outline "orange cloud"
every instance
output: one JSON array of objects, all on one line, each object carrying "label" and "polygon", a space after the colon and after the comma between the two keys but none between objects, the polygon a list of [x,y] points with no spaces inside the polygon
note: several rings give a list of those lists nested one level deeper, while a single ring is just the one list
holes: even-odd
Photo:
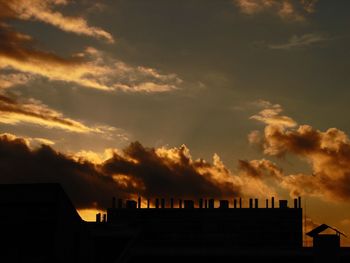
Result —
[{"label": "orange cloud", "polygon": [[250,117],[250,119],[254,119],[264,123],[270,125],[281,127],[292,127],[296,126],[296,122],[294,120],[287,116],[280,115],[280,114],[283,110],[281,106],[278,104],[274,104],[274,105],[268,102],[264,101],[263,102],[263,110],[262,110],[257,114]]},{"label": "orange cloud", "polygon": [[315,11],[315,6],[318,0],[234,0],[234,2],[239,8],[241,12],[248,15],[252,15],[263,12],[270,12],[277,15],[285,20],[298,21],[304,21],[306,15]]},{"label": "orange cloud", "polygon": [[48,145],[50,146],[55,145],[55,142],[49,139],[45,138],[39,138],[23,136],[19,137],[13,134],[9,133],[2,133],[1,135],[0,133],[0,137],[5,137],[9,139],[7,140],[13,141],[17,140],[17,139],[22,141],[27,147],[31,147],[32,148],[42,145]]},{"label": "orange cloud", "polygon": [[[252,118],[267,124],[262,135],[255,132],[250,137],[252,143],[259,143],[265,155],[281,157],[289,154],[293,154],[308,162],[313,170],[311,175],[302,173],[286,175],[280,174],[274,177],[280,182],[280,186],[290,191],[291,195],[314,195],[328,200],[339,201],[345,201],[350,200],[350,141],[347,135],[342,131],[335,128],[331,128],[325,131],[320,131],[308,125],[290,125],[284,122],[268,121],[264,116],[260,118]],[[251,161],[248,169],[252,175],[261,173],[261,167],[258,167]],[[276,174],[271,167],[263,166],[264,169]],[[273,120],[278,119],[284,116],[272,115]],[[275,107],[266,110],[274,111]]]},{"label": "orange cloud", "polygon": [[49,128],[58,128],[69,132],[86,133],[109,134],[107,133],[115,131],[115,128],[111,127],[89,127],[81,122],[64,117],[60,112],[54,110],[43,104],[39,101],[33,99],[18,101],[17,100],[4,95],[0,95],[0,123],[10,124],[12,125],[20,123],[29,123],[38,125],[43,126]]},{"label": "orange cloud", "polygon": [[101,28],[89,26],[86,20],[81,17],[72,17],[66,16],[54,9],[56,6],[63,5],[68,5],[70,1],[62,0],[44,0],[40,1],[32,0],[0,0],[0,6],[2,10],[0,13],[0,17],[21,19],[22,20],[35,20],[49,24],[59,28],[64,31],[87,36],[104,39],[112,44],[114,41],[112,35]]},{"label": "orange cloud", "polygon": [[80,85],[103,90],[109,90],[110,88],[105,85],[101,84],[97,81],[88,77],[88,73],[92,72],[96,78],[104,74],[109,70],[101,66],[97,66],[92,63],[86,62],[80,59],[76,58],[65,59],[48,52],[38,50],[28,47],[28,46],[32,41],[31,37],[14,31],[8,26],[4,25],[0,26],[0,32],[2,41],[0,44],[0,69],[5,69],[9,68],[30,74],[40,75],[52,80],[57,80],[80,83]]},{"label": "orange cloud", "polygon": [[14,86],[24,84],[30,81],[32,78],[30,75],[22,73],[11,73],[7,74],[1,74],[0,77],[0,90],[2,89],[6,89]]},{"label": "orange cloud", "polygon": [[[88,26],[86,20],[80,17],[67,17],[58,11],[54,11],[55,7],[61,5],[68,5],[71,1],[63,0],[45,0],[41,1],[31,0],[0,0],[0,72],[9,69],[16,72],[16,80],[14,75],[10,75],[0,78],[0,87],[6,88],[16,85],[25,83],[28,80],[23,77],[41,76],[53,81],[61,81],[78,84],[80,86],[106,91],[110,91],[121,90],[127,92],[167,92],[175,89],[183,81],[174,74],[161,74],[157,70],[141,66],[130,66],[125,63],[91,47],[88,47],[83,51],[68,58],[64,58],[49,52],[36,49],[31,36],[16,31],[5,22],[11,19],[30,20],[35,20],[47,23],[55,26],[65,31],[99,38],[103,38],[110,42],[114,41],[112,36],[107,32],[99,28]],[[22,78],[18,78],[21,74]]]},{"label": "orange cloud", "polygon": [[121,90],[127,92],[164,92],[176,89],[182,81],[176,74],[161,74],[154,69],[145,67],[132,67],[123,62],[108,56],[102,52],[90,47],[70,58],[63,58],[51,53],[34,49],[30,47],[32,40],[30,36],[19,33],[15,31],[7,25],[0,25],[0,33],[2,40],[0,44],[0,70],[8,68],[22,72],[26,75],[42,76],[54,81],[61,81],[75,83],[81,86],[106,91]]}]

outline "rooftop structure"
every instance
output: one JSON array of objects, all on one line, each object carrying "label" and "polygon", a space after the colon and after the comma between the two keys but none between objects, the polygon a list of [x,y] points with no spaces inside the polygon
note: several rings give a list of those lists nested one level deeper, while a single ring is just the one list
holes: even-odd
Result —
[{"label": "rooftop structure", "polygon": [[[176,208],[171,200],[168,207],[165,199],[155,199],[153,207],[148,199],[146,208],[142,208],[140,197],[137,202],[130,200],[123,201],[119,199],[117,207],[114,200],[111,207],[107,211],[107,222],[111,224],[122,225],[124,229],[128,229],[139,236],[138,243],[168,243],[172,245],[180,246],[184,245],[205,246],[257,247],[278,247],[295,248],[302,247],[302,218],[301,199],[295,199],[293,208],[289,208],[287,200],[279,200],[279,208],[275,208],[274,198],[271,199],[272,205],[264,207],[259,208],[257,199],[249,199],[249,208],[242,207],[242,199],[235,199],[230,206],[229,200],[219,200],[219,206],[215,206],[215,199],[201,199],[196,203],[192,200],[186,200],[178,199],[178,204]],[[239,206],[236,205],[239,200]]]},{"label": "rooftop structure", "polygon": [[[325,224],[322,224],[314,229],[307,233],[305,234],[313,238],[313,247],[319,250],[326,251],[335,250],[340,248],[340,239],[341,235],[345,237],[346,237],[346,235],[338,230]],[[325,233],[322,233],[328,229],[333,230],[335,234],[323,234]]]}]

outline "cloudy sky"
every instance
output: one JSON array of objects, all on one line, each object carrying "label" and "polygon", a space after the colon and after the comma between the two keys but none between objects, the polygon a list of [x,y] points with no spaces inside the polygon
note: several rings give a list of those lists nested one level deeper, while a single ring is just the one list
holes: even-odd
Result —
[{"label": "cloudy sky", "polygon": [[184,1],[140,0],[41,0],[0,0],[0,165],[2,169],[0,183],[34,182],[61,182],[83,216],[88,219],[91,209],[104,209],[113,195],[128,197],[182,196],[187,198],[212,197],[220,198],[237,196],[266,198],[273,196],[290,200],[300,194],[306,201],[308,224],[328,223],[350,234],[350,122],[347,114],[349,110],[350,82],[350,33],[349,0],[188,0]]}]

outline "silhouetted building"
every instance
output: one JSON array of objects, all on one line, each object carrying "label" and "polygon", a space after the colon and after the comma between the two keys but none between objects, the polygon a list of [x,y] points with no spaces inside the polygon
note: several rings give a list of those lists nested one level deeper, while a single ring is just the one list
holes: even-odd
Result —
[{"label": "silhouetted building", "polygon": [[88,233],[86,225],[77,213],[75,208],[59,184],[11,184],[7,185],[0,185],[0,227],[1,239],[0,262],[91,262],[89,252]]},{"label": "silhouetted building", "polygon": [[[325,224],[322,224],[306,234],[309,236],[313,238],[313,247],[319,250],[325,251],[328,250],[335,250],[340,248],[340,236],[342,235],[346,237],[347,236],[338,230]],[[335,233],[333,234],[323,234],[321,233],[328,229],[332,229]]]},{"label": "silhouetted building", "polygon": [[194,209],[194,201],[190,200],[184,200],[184,208],[148,209],[121,209],[111,208],[107,209],[108,219],[108,223],[122,225],[139,236],[137,243],[143,244],[162,243],[167,243],[179,245],[186,244],[212,246],[250,247],[274,247],[295,248],[302,247],[302,209],[298,207],[285,209],[287,206],[287,200],[281,200],[281,208],[272,209],[261,208],[257,208],[257,201],[255,201],[255,208],[229,208],[229,200],[220,200],[220,204],[219,209],[214,209],[214,199],[209,199],[209,209]]},{"label": "silhouetted building", "polygon": [[[305,234],[313,238],[313,245],[314,261],[323,263],[324,262],[341,262],[340,254],[341,256],[340,249],[340,235],[346,236],[338,230],[325,224],[323,224]],[[334,234],[324,233],[327,229],[334,231]]]},{"label": "silhouetted building", "polygon": [[[196,207],[193,200],[176,199],[180,201],[175,206],[173,197],[168,208],[166,199],[147,200],[147,208],[142,208],[140,196],[137,201],[112,198],[111,206],[106,213],[97,213],[95,222],[86,222],[81,219],[61,187],[57,184],[35,184],[31,185],[0,185],[0,226],[2,242],[0,252],[0,262],[101,262],[106,263],[129,262],[177,262],[265,262],[299,263],[304,262],[350,262],[350,249],[339,248],[340,232],[326,225],[322,225],[309,233],[314,239],[315,249],[302,247],[302,212],[300,198],[295,201],[293,208],[288,208],[288,201],[279,202],[280,208],[268,208],[268,201],[265,208],[259,208],[256,198],[250,208],[244,208],[242,198],[232,199],[233,205],[227,200],[219,200],[219,204],[216,208],[214,199],[202,199]],[[329,228],[337,232],[330,237],[320,233]]]},{"label": "silhouetted building", "polygon": [[[194,202],[190,200],[184,200],[184,209],[180,203],[178,208],[156,209],[152,208],[144,209],[107,209],[108,219],[108,224],[121,227],[132,236],[130,244],[123,253],[119,260],[123,262],[138,262],[142,261],[159,262],[167,261],[168,262],[188,261],[210,262],[219,260],[226,261],[249,261],[288,262],[323,262],[321,257],[311,248],[302,248],[302,219],[301,198],[294,199],[293,208],[288,208],[288,200],[279,200],[279,207],[275,209],[275,201],[272,197],[270,209],[267,200],[265,208],[259,208],[257,199],[249,199],[249,208],[243,208],[241,197],[237,208],[237,199],[233,199],[233,205],[227,200],[219,200],[219,205],[216,209],[214,199],[204,200],[200,198],[197,210],[194,206]],[[350,250],[343,250],[333,262],[346,262],[350,257]]]}]

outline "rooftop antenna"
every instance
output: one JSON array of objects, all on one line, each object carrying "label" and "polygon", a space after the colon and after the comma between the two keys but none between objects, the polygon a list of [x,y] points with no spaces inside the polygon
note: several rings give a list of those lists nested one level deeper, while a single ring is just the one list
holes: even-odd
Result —
[{"label": "rooftop antenna", "polygon": [[306,216],[306,199],[304,196],[304,231],[303,235],[304,239],[304,246],[307,246],[308,245],[307,241],[306,230],[306,223],[307,225]]}]

